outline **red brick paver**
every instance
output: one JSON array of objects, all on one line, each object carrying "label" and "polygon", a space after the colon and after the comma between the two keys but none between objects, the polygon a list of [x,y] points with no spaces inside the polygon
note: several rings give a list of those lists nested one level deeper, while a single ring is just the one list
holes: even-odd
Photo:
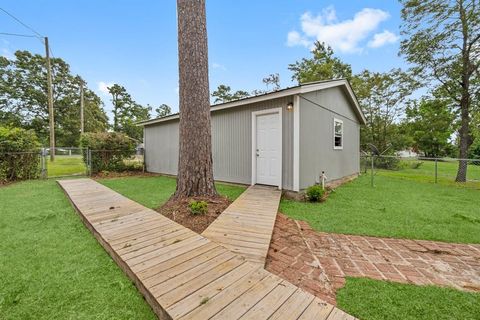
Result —
[{"label": "red brick paver", "polygon": [[323,299],[331,303],[335,303],[335,292],[344,285],[346,276],[361,277],[422,285],[432,285],[447,286],[466,291],[480,291],[480,245],[446,243],[431,241],[384,238],[315,232],[306,222],[292,220],[279,213],[276,222],[267,259],[266,269],[301,287]]}]

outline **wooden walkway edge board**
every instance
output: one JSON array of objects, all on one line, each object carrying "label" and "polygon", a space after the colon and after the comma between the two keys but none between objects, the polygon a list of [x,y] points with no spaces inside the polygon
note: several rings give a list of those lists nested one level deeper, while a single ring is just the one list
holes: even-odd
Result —
[{"label": "wooden walkway edge board", "polygon": [[266,260],[277,213],[281,195],[281,191],[272,187],[254,185],[250,187],[227,208],[202,234],[204,236],[243,256],[249,261],[264,267]]},{"label": "wooden walkway edge board", "polygon": [[[223,315],[228,315],[229,320],[244,318],[261,319],[316,319],[320,320],[355,319],[347,314],[272,274],[219,244],[201,236],[192,231],[90,179],[73,179],[57,181],[67,196],[85,225],[113,259],[134,283],[160,319],[209,319],[216,318],[225,319]],[[128,239],[124,246],[111,244],[116,243],[114,239]],[[146,221],[159,227],[147,228],[138,221]],[[118,211],[123,216],[128,213],[128,218],[115,218]],[[135,243],[133,251],[128,248],[130,242]],[[88,200],[95,197],[95,206]],[[138,237],[142,242],[135,242]],[[130,222],[132,229],[128,228]]]}]

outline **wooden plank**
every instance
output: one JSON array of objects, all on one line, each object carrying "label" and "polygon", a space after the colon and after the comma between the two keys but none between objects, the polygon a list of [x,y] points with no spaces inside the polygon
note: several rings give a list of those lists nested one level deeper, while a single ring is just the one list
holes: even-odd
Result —
[{"label": "wooden plank", "polygon": [[131,260],[134,258],[142,256],[143,260],[145,258],[143,256],[149,254],[153,252],[159,253],[159,250],[181,242],[188,239],[193,238],[199,239],[198,236],[189,232],[185,232],[176,236],[174,233],[170,234],[172,236],[165,237],[154,243],[148,244],[136,250],[120,253],[123,259],[127,261]]},{"label": "wooden plank", "polygon": [[163,295],[159,299],[160,303],[167,309],[172,305],[177,302],[187,297],[196,291],[204,287],[210,283],[227,274],[241,265],[245,263],[245,259],[239,256],[234,256],[233,258],[217,266],[212,269],[205,272],[194,278],[190,281],[184,285],[178,286],[173,290]]},{"label": "wooden plank", "polygon": [[[232,251],[136,203],[89,179],[79,179],[59,182],[88,229],[122,269],[133,281],[160,319],[237,319],[241,317],[253,319],[327,319],[355,319],[350,316],[290,284],[260,267],[264,262],[263,252],[267,250],[271,236],[270,219],[276,219],[272,209],[278,201],[268,188],[250,189],[250,193],[242,194],[240,203],[232,203],[232,216],[225,215],[212,234],[224,240],[225,246],[230,246]],[[247,257],[248,261],[235,252]]]},{"label": "wooden plank", "polygon": [[299,320],[308,320],[312,319],[321,320],[325,320],[330,314],[334,308],[334,306],[326,303],[318,299],[314,299],[298,319]]},{"label": "wooden plank", "polygon": [[185,272],[175,276],[166,281],[162,283],[152,287],[151,290],[155,297],[157,298],[173,290],[178,287],[183,285],[195,278],[225,262],[232,259],[237,256],[227,250],[219,255]]},{"label": "wooden plank", "polygon": [[198,241],[178,248],[169,252],[167,252],[147,260],[145,260],[138,264],[130,267],[134,272],[140,272],[152,267],[162,262],[167,261],[175,257],[193,250],[210,242],[205,238]]},{"label": "wooden plank", "polygon": [[314,299],[312,295],[298,288],[282,305],[268,320],[292,319],[296,319],[302,315],[302,314]]},{"label": "wooden plank", "polygon": [[196,308],[185,315],[180,317],[180,319],[190,320],[199,319],[209,319],[236,300],[246,292],[269,275],[263,268],[258,268],[253,272],[237,282],[223,290],[212,298],[206,303],[196,306]]},{"label": "wooden plank", "polygon": [[192,269],[197,266],[202,264],[218,256],[223,253],[225,253],[225,249],[219,246],[218,246],[194,258],[175,265],[168,269],[159,271],[155,274],[153,268],[147,269],[148,273],[142,277],[143,281],[147,284],[148,287],[153,287]]},{"label": "wooden plank", "polygon": [[297,288],[293,285],[285,281],[282,281],[270,292],[261,300],[239,319],[245,320],[267,319],[294,293]]},{"label": "wooden plank", "polygon": [[269,275],[263,279],[243,294],[214,316],[209,319],[219,320],[224,319],[238,319],[244,314],[278,285],[282,280],[278,277],[273,275]]},{"label": "wooden plank", "polygon": [[152,266],[145,270],[137,273],[140,279],[147,279],[151,277],[156,275],[161,272],[166,272],[171,273],[170,269],[185,262],[192,260],[200,256],[205,256],[209,259],[208,252],[216,248],[221,250],[224,249],[215,243],[209,242],[199,247],[182,254],[180,254],[166,261],[161,262]]},{"label": "wooden plank", "polygon": [[221,214],[202,234],[204,236],[224,246],[230,250],[245,257],[248,260],[257,264],[264,265],[267,256],[277,212],[281,193],[273,188],[253,186],[248,189]]},{"label": "wooden plank", "polygon": [[179,318],[189,313],[197,307],[210,302],[214,297],[231,285],[236,283],[237,281],[250,275],[256,270],[259,270],[250,263],[243,263],[232,271],[208,284],[204,287],[185,298],[168,307],[167,310],[170,315],[174,318]]},{"label": "wooden plank", "polygon": [[337,308],[334,308],[328,317],[327,320],[355,320],[355,317],[352,316]]},{"label": "wooden plank", "polygon": [[132,252],[137,251],[147,246],[166,241],[170,239],[178,236],[182,236],[186,234],[190,234],[189,230],[175,228],[175,229],[166,230],[165,233],[155,234],[147,239],[143,238],[139,240],[130,242],[125,244],[124,246],[116,251],[121,255]]},{"label": "wooden plank", "polygon": [[183,247],[187,247],[192,244],[198,241],[202,241],[204,239],[198,235],[192,235],[192,237],[187,238],[171,244],[165,247],[160,248],[154,251],[150,251],[139,256],[136,256],[129,259],[124,259],[130,266],[134,266],[140,264],[153,258],[169,252],[174,252],[179,249]]}]

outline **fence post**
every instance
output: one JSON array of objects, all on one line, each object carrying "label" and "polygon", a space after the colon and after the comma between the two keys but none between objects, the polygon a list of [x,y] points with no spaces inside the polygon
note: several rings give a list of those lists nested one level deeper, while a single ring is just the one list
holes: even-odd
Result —
[{"label": "fence post", "polygon": [[90,176],[91,174],[91,151],[89,147],[87,147],[86,152],[86,164],[87,176]]},{"label": "fence post", "polygon": [[45,156],[46,158],[46,152],[45,148],[42,147],[40,153],[41,151],[40,157],[41,155],[41,175],[42,179],[46,179],[47,177],[47,172]]},{"label": "fence post", "polygon": [[435,158],[435,184],[437,183],[438,179],[438,160],[439,159]]},{"label": "fence post", "polygon": [[371,185],[373,188],[374,184],[374,156],[372,153],[371,158]]}]

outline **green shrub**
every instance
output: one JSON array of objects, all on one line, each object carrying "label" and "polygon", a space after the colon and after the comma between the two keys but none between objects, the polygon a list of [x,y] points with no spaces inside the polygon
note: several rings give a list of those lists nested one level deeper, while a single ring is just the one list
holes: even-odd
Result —
[{"label": "green shrub", "polygon": [[400,169],[400,160],[398,157],[388,156],[390,157],[385,157],[379,156],[381,157],[376,157],[374,158],[374,162],[375,168],[391,170],[396,170]]},{"label": "green shrub", "polygon": [[38,178],[40,174],[40,155],[39,150],[40,144],[37,137],[33,131],[20,128],[12,128],[0,127],[0,182],[30,179]]},{"label": "green shrub", "polygon": [[90,149],[91,159],[91,173],[97,173],[103,171],[112,171],[116,172],[128,170],[130,168],[124,161],[133,155],[135,150],[135,145],[133,141],[124,134],[112,132],[102,132],[98,133],[86,133],[81,136],[80,140],[80,144],[83,150],[83,160],[88,166],[87,149]]},{"label": "green shrub", "polygon": [[193,200],[189,202],[189,207],[192,215],[195,215],[206,214],[208,210],[208,203],[205,201],[201,201]]},{"label": "green shrub", "polygon": [[308,201],[315,202],[316,202],[320,201],[323,196],[325,192],[320,185],[314,185],[309,187],[308,187],[306,191],[306,194]]},{"label": "green shrub", "polygon": [[410,167],[413,169],[418,169],[422,166],[423,162],[421,161],[415,161],[411,163]]}]

